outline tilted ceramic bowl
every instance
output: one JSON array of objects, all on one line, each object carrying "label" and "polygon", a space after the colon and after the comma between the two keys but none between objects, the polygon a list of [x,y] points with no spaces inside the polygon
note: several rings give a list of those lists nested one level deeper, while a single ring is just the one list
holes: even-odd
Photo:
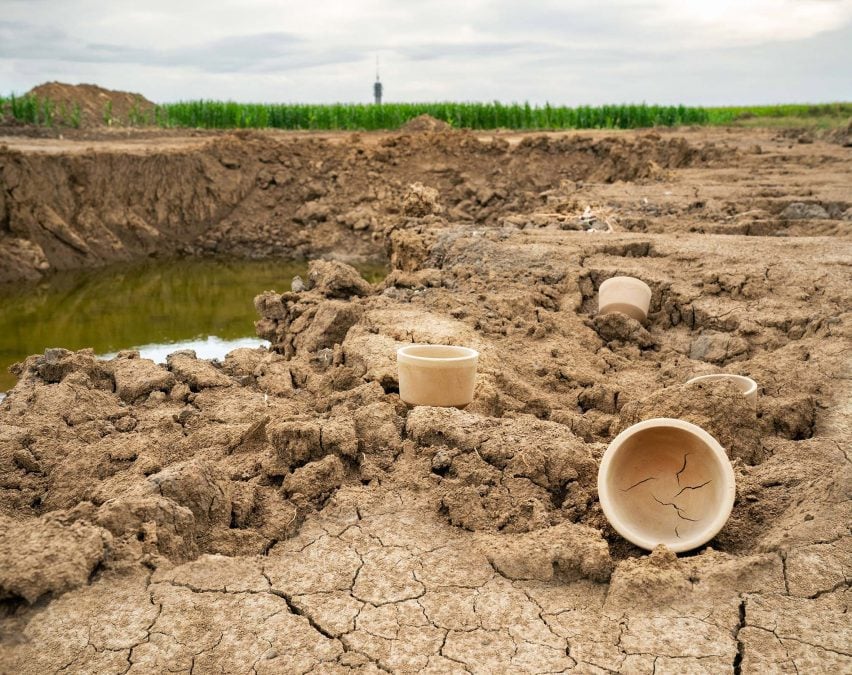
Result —
[{"label": "tilted ceramic bowl", "polygon": [[752,379],[745,376],[731,374],[721,373],[719,374],[711,374],[694,377],[687,381],[688,384],[700,382],[726,380],[729,381],[736,386],[741,391],[748,401],[754,404],[757,400],[757,383]]},{"label": "tilted ceramic bowl", "polygon": [[711,435],[699,426],[683,420],[667,418],[655,418],[638,423],[624,430],[612,441],[603,455],[598,474],[598,489],[600,502],[606,517],[619,534],[639,547],[650,550],[662,543],[675,552],[691,550],[709,541],[719,532],[729,518],[735,498],[735,481],[733,469],[724,449]]},{"label": "tilted ceramic bowl", "polygon": [[649,286],[639,279],[625,276],[617,276],[606,280],[600,285],[598,299],[598,314],[605,314],[613,312],[619,312],[625,314],[638,321],[642,322],[647,318],[652,292]]}]

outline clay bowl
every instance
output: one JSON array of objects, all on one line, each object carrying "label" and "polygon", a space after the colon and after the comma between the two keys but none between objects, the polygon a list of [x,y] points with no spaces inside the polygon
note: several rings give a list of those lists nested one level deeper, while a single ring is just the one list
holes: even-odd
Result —
[{"label": "clay bowl", "polygon": [[657,418],[637,423],[620,433],[610,444],[603,456],[598,473],[598,489],[600,502],[606,517],[619,534],[639,547],[649,550],[662,543],[675,552],[691,550],[707,542],[717,534],[730,516],[735,496],[735,480],[733,470],[725,451],[717,441],[701,427],[679,419]]},{"label": "clay bowl", "polygon": [[642,322],[647,318],[652,292],[649,286],[639,279],[625,276],[617,276],[606,280],[600,285],[598,297],[598,314],[607,314],[613,312],[619,312],[625,314],[638,321]]},{"label": "clay bowl", "polygon": [[727,380],[736,386],[743,394],[750,403],[755,404],[757,400],[757,383],[752,379],[745,376],[730,374],[709,374],[695,377],[687,381],[687,384],[705,381],[718,380]]},{"label": "clay bowl", "polygon": [[466,347],[439,345],[412,345],[398,349],[397,356],[400,398],[406,403],[413,406],[419,405],[462,408],[468,405],[473,399],[477,362],[479,355],[477,351]]}]

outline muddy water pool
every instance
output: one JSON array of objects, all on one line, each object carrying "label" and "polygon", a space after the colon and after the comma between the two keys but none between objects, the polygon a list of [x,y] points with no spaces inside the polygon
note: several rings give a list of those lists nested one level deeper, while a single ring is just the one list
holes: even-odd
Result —
[{"label": "muddy water pool", "polygon": [[[297,275],[307,280],[307,262],[287,260],[241,261],[232,260],[183,259],[118,265],[94,270],[61,273],[35,284],[0,285],[0,392],[10,389],[17,379],[7,370],[9,366],[47,348],[62,347],[73,350],[90,347],[99,355],[109,356],[122,349],[138,348],[143,356],[162,362],[167,354],[178,349],[194,349],[200,358],[220,358],[236,347],[266,344],[255,336],[253,297],[264,290],[288,291],[292,278]],[[379,263],[360,266],[359,270],[368,281],[378,281],[387,271]]]}]

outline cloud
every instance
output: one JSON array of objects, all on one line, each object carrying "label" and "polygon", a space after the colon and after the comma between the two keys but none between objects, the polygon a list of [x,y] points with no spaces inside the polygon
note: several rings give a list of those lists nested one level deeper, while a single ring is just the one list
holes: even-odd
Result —
[{"label": "cloud", "polygon": [[129,1],[5,0],[0,29],[0,91],[23,91],[45,80],[85,81],[142,92],[156,101],[195,98],[308,101],[370,100],[375,56],[379,54],[387,100],[522,100],[571,104],[628,101],[711,103],[851,99],[852,86],[845,64],[852,62],[852,0],[619,0],[605,3],[594,0],[518,2],[514,0],[422,0],[415,5],[387,0],[327,0],[322,3],[298,3],[288,0],[148,0],[143,4]]},{"label": "cloud", "polygon": [[414,60],[456,60],[464,58],[489,58],[501,56],[528,56],[545,51],[546,47],[540,43],[530,42],[481,42],[466,44],[459,44],[435,42],[401,47],[394,50],[398,55]]},{"label": "cloud", "polygon": [[276,72],[324,66],[351,61],[359,56],[358,51],[345,46],[317,49],[308,42],[291,34],[278,32],[228,37],[197,46],[164,51],[158,54],[156,59],[149,62],[161,65],[187,66],[214,73],[257,72]]},{"label": "cloud", "polygon": [[322,66],[349,61],[358,58],[360,52],[349,47],[317,49],[306,41],[292,34],[276,32],[232,36],[196,45],[172,49],[158,49],[147,47],[135,47],[96,42],[90,43],[77,39],[58,29],[20,22],[0,21],[0,58],[20,59],[24,53],[27,60],[59,60],[91,64],[108,63],[177,68],[188,67],[212,73],[257,72],[274,72]]},{"label": "cloud", "polygon": [[[852,19],[852,4],[846,0],[751,0],[747,2],[740,0],[713,0],[713,2],[668,2],[665,15],[659,13],[648,18],[648,22],[657,25],[676,25],[680,27],[682,38],[688,40],[703,36],[717,41],[716,45],[754,46],[765,44],[807,39],[841,27]],[[706,40],[698,44],[701,48],[713,45]]]}]

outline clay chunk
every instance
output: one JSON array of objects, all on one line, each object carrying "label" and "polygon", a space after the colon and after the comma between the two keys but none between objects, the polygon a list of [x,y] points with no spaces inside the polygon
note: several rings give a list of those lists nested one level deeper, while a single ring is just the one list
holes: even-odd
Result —
[{"label": "clay chunk", "polygon": [[341,460],[335,455],[328,455],[322,459],[312,462],[296,470],[285,478],[283,485],[284,491],[289,494],[300,493],[311,499],[316,498],[329,493],[342,484],[344,475],[344,469]]},{"label": "clay chunk", "polygon": [[131,402],[158,390],[169,391],[175,383],[174,375],[158,365],[151,360],[138,358],[126,359],[115,359],[113,364],[116,387],[116,391],[121,399],[127,402]]},{"label": "clay chunk", "polygon": [[313,260],[309,262],[308,289],[317,291],[324,296],[330,298],[343,298],[347,299],[352,296],[363,296],[371,294],[373,286],[363,279],[355,268],[342,262],[334,261]]},{"label": "clay chunk", "polygon": [[171,353],[167,358],[168,368],[182,381],[188,384],[193,391],[213,387],[232,386],[233,382],[228,376],[214,367],[210,362],[197,359],[195,352],[190,349]]},{"label": "clay chunk", "polygon": [[112,541],[111,534],[99,527],[77,523],[67,527],[53,521],[32,518],[20,520],[0,516],[0,598],[22,597],[30,604],[46,593],[58,594],[86,584],[93,570],[105,557]]},{"label": "clay chunk", "polygon": [[588,527],[566,522],[543,530],[511,536],[505,535],[495,540],[495,546],[488,554],[489,561],[504,577],[515,580],[527,580],[550,581],[556,578],[569,582],[584,578],[600,582],[608,581],[614,567],[607,543],[598,532]]}]

